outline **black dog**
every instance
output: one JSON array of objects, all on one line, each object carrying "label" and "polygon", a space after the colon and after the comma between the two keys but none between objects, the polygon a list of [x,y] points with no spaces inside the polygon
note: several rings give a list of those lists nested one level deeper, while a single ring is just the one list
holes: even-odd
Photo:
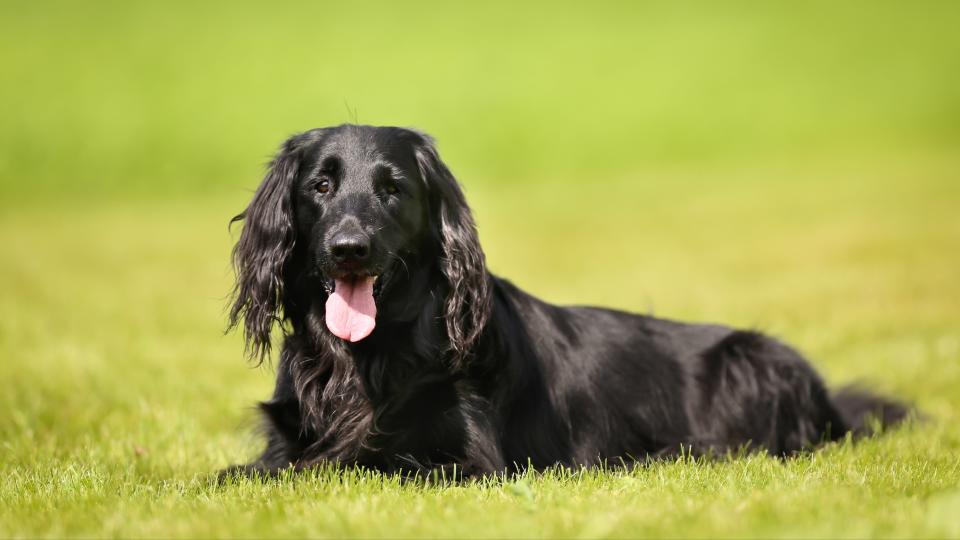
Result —
[{"label": "black dog", "polygon": [[287,467],[304,468],[322,463],[355,464],[387,472],[426,473],[454,465],[462,475],[481,475],[528,467],[571,466],[631,462],[687,451],[699,455],[749,447],[784,456],[854,433],[866,432],[868,414],[889,425],[905,417],[906,407],[850,388],[832,396],[810,364],[790,347],[758,333],[713,325],[686,324],[598,308],[553,306],[488,273],[472,217],[459,185],[438,156],[429,136],[407,129],[348,125],[302,133],[286,141],[241,219],[245,222],[233,255],[238,277],[230,325],[243,325],[250,354],[261,360],[271,351],[270,332],[276,322],[286,330],[273,398],[262,404],[269,442],[258,461],[232,470],[270,474]]}]

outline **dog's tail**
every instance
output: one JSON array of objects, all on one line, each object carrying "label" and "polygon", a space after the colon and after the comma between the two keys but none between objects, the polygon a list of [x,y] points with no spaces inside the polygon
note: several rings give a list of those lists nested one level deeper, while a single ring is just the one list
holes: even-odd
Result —
[{"label": "dog's tail", "polygon": [[916,412],[913,407],[903,402],[878,395],[867,390],[858,385],[850,385],[841,388],[831,396],[832,403],[851,432],[856,436],[870,435],[900,423]]}]

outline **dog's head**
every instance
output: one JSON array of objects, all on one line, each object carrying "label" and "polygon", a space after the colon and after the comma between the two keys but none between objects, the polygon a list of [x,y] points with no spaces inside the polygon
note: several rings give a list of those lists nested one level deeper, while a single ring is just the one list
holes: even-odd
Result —
[{"label": "dog's head", "polygon": [[[249,353],[259,359],[270,352],[270,333],[274,323],[291,316],[292,306],[324,304],[326,329],[337,337],[352,342],[364,339],[375,329],[379,317],[391,317],[403,306],[426,302],[425,296],[438,293],[445,295],[442,315],[454,357],[465,358],[490,314],[490,297],[484,260],[469,207],[456,180],[439,158],[430,137],[418,132],[401,128],[346,125],[308,131],[290,138],[283,145],[245,212],[234,218],[245,222],[233,256],[237,278],[230,317],[231,327],[243,321]],[[309,286],[292,288],[293,282]]]}]

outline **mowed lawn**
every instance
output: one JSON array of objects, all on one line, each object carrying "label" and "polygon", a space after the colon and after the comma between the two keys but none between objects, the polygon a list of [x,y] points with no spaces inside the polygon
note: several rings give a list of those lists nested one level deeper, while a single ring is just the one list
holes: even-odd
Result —
[{"label": "mowed lawn", "polygon": [[[704,2],[579,6],[533,4],[464,8],[443,3],[325,6],[318,4],[151,4],[7,3],[0,10],[0,278],[0,537],[845,537],[960,537],[960,152],[960,40],[958,3],[727,5]],[[239,335],[223,335],[231,279],[229,218],[244,207],[270,153],[285,136],[302,128],[351,121],[419,126],[437,136],[441,153],[466,187],[492,270],[549,301],[609,306],[676,319],[718,322],[759,329],[791,342],[811,358],[832,386],[856,381],[916,404],[928,419],[860,442],[836,444],[786,461],[755,454],[702,462],[681,459],[632,470],[555,470],[508,480],[437,486],[407,484],[367,471],[320,471],[278,481],[213,484],[214,470],[253,458],[260,447],[254,404],[272,391],[273,367],[245,362]]]},{"label": "mowed lawn", "polygon": [[760,328],[792,341],[812,357],[833,384],[862,380],[882,391],[916,402],[931,420],[860,443],[836,445],[786,462],[757,455],[712,463],[670,462],[631,472],[559,471],[505,483],[423,488],[360,472],[329,472],[277,482],[212,486],[210,472],[253,456],[258,447],[250,406],[270,393],[271,369],[246,366],[237,336],[222,337],[224,296],[229,287],[227,218],[236,207],[224,200],[158,204],[142,203],[7,212],[0,221],[0,240],[6,258],[0,274],[6,292],[0,300],[2,443],[0,536],[22,536],[458,536],[957,536],[960,507],[960,334],[956,328],[960,269],[957,159],[836,163],[803,170],[758,170],[694,174],[668,173],[620,179],[585,193],[558,193],[550,187],[498,190],[468,185],[492,267],[538,294],[557,301],[602,304],[678,318],[729,322]]}]

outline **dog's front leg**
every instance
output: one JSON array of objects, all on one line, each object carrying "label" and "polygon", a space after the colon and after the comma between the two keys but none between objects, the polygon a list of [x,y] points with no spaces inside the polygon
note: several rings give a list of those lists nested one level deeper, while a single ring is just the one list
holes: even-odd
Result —
[{"label": "dog's front leg", "polygon": [[464,385],[458,385],[459,404],[464,424],[463,458],[459,465],[464,475],[473,476],[481,476],[502,475],[507,472],[507,464],[504,458],[500,438],[494,426],[494,414],[488,402],[474,393]]}]

